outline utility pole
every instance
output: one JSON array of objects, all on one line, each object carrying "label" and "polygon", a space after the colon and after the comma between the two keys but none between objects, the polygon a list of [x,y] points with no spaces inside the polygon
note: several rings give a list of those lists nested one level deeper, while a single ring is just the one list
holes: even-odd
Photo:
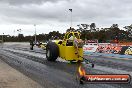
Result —
[{"label": "utility pole", "polygon": [[35,30],[35,45],[37,41],[36,40],[36,24],[34,24]]}]

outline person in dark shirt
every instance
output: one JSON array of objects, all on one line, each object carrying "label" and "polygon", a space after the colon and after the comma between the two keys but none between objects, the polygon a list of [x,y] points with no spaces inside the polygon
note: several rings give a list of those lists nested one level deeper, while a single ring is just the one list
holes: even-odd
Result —
[{"label": "person in dark shirt", "polygon": [[31,39],[30,42],[30,50],[33,50],[34,42],[33,44],[33,39]]}]

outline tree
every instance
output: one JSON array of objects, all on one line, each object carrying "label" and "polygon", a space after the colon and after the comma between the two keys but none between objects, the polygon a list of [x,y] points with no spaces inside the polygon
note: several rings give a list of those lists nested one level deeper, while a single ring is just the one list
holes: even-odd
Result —
[{"label": "tree", "polygon": [[24,40],[24,35],[22,34],[18,34],[18,36],[19,42],[25,41]]},{"label": "tree", "polygon": [[118,28],[118,24],[111,24],[113,25],[109,28]]},{"label": "tree", "polygon": [[132,38],[132,23],[130,26],[127,26],[123,27],[127,30],[128,34],[128,37]]},{"label": "tree", "polygon": [[96,31],[96,27],[95,23],[91,23],[90,28],[91,32],[95,32]]},{"label": "tree", "polygon": [[70,28],[66,30],[66,32],[75,31],[77,31],[75,29],[70,27]]}]

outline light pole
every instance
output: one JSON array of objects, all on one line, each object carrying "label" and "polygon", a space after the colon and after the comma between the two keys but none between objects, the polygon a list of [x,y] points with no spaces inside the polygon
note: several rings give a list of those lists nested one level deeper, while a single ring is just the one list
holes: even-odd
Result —
[{"label": "light pole", "polygon": [[15,30],[13,31],[14,33],[14,37],[15,35]]},{"label": "light pole", "polygon": [[71,29],[72,27],[72,9],[69,9],[71,13]]},{"label": "light pole", "polygon": [[3,38],[4,32],[2,35],[2,45],[3,43]]},{"label": "light pole", "polygon": [[3,49],[3,44],[4,36],[3,38],[4,32],[2,35],[2,47]]},{"label": "light pole", "polygon": [[36,24],[34,24],[35,30],[35,45],[36,43]]}]

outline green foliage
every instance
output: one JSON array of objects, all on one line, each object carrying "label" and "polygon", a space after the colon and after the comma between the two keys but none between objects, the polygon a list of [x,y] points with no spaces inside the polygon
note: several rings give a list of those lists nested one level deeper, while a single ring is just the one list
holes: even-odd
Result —
[{"label": "green foliage", "polygon": [[[109,42],[116,39],[116,40],[121,41],[132,41],[132,25],[123,27],[127,30],[123,30],[119,28],[118,29],[118,24],[113,24],[111,27],[107,28],[96,28],[96,27],[95,23],[91,23],[91,25],[84,24],[80,24],[83,26],[82,28],[79,24],[79,29],[75,29],[77,30],[73,29],[75,28],[67,29],[67,31],[79,31],[81,34],[81,39],[85,40],[86,39],[90,40],[93,39],[98,39],[100,43],[101,42]],[[33,40],[35,39],[34,36],[25,36],[22,34],[18,34],[18,36],[14,36],[6,35],[3,36],[4,37],[4,41],[7,42],[29,42],[32,38]],[[57,37],[58,38],[63,39],[64,33],[62,34],[63,33],[59,33],[59,31],[51,31],[53,32],[49,32],[49,34],[41,34],[37,35],[37,41],[44,41],[44,42],[49,40],[49,39]],[[2,36],[3,35],[0,35],[1,38]],[[89,26],[89,30],[88,28]]]},{"label": "green foliage", "polygon": [[[130,27],[127,26],[127,29],[129,30],[126,31],[119,28],[118,29],[118,24],[114,24],[109,28],[103,28],[99,29],[94,27],[96,27],[95,24],[92,23],[93,27],[93,29],[91,26],[89,30],[85,30],[81,31],[81,35],[82,33],[81,37],[83,40],[86,39],[98,39],[100,43],[101,42],[108,42],[109,40],[109,42],[114,40],[123,41],[132,41],[132,36],[131,38],[132,34],[132,25],[128,26]],[[95,29],[94,31],[92,30]],[[79,28],[78,30],[80,30]]]}]

